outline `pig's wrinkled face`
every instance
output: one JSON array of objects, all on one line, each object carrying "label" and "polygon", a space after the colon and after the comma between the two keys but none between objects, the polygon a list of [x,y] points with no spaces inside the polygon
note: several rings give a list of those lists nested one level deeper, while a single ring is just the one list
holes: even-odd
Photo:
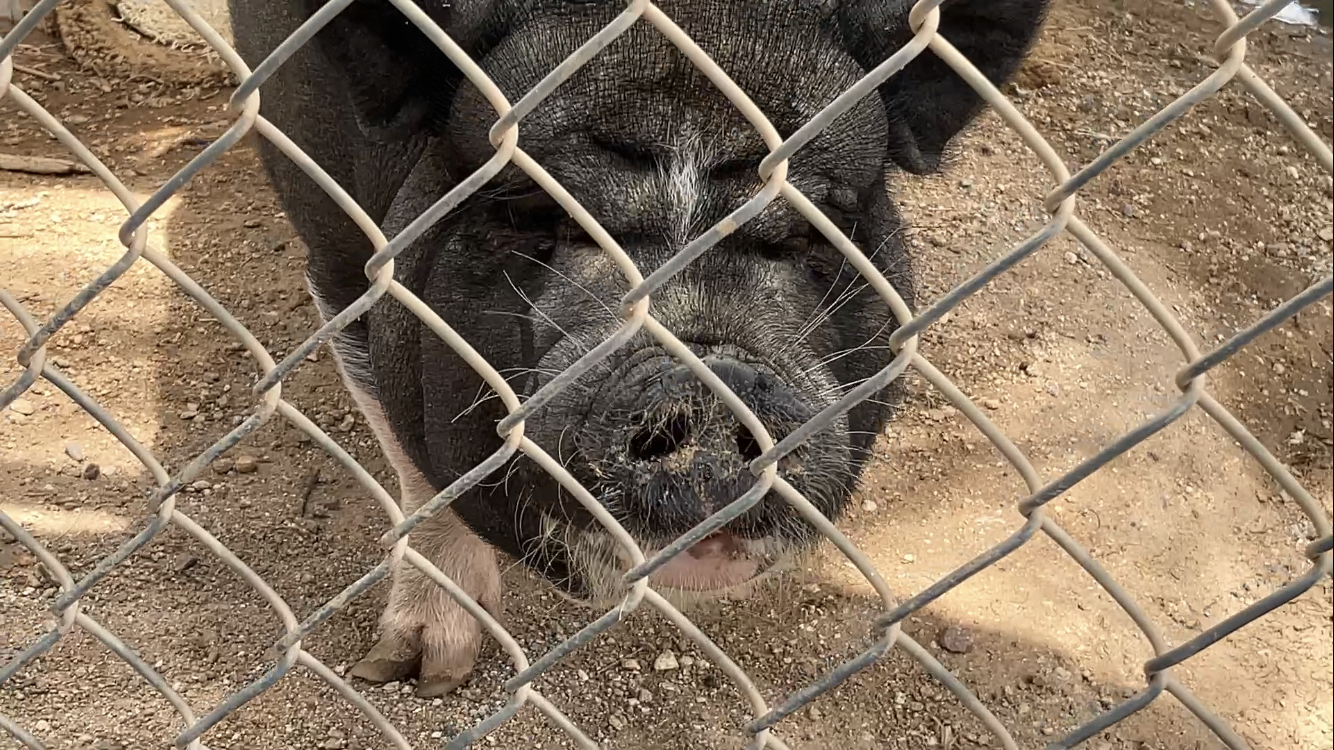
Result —
[{"label": "pig's wrinkled face", "polygon": [[[659,32],[642,22],[592,61],[522,122],[520,144],[615,238],[646,276],[762,188],[757,168],[768,149],[738,110]],[[650,313],[692,349],[752,410],[777,442],[892,360],[886,340],[895,327],[889,308],[822,235],[781,198],[654,293]],[[550,402],[527,423],[526,434],[559,460],[651,554],[740,496],[757,481],[747,465],[761,453],[756,440],[702,382],[643,333]],[[476,246],[477,222],[445,235],[446,255],[468,264],[479,254],[507,253],[520,257],[501,282],[518,305],[499,309],[494,331],[521,327],[525,345],[515,389],[531,394],[617,330],[619,300],[630,287],[616,266],[551,197],[516,168],[509,168],[486,189],[489,202],[476,218],[497,228],[490,241]],[[686,29],[787,137],[865,73],[834,41],[834,29],[813,11],[753,7],[745,3],[704,3],[714,12],[700,15],[681,2],[664,5],[673,17],[709,19]],[[885,182],[888,136],[884,107],[871,96],[792,157],[787,179],[849,235],[904,295],[909,291],[907,268]],[[506,489],[520,495],[519,526],[529,528],[525,552],[540,569],[553,564],[579,595],[604,595],[625,561],[608,535],[534,463],[521,459]],[[813,528],[773,491],[760,504],[659,571],[654,581],[667,589],[704,590],[743,584],[816,536]],[[889,392],[837,419],[780,462],[779,473],[827,516],[837,517],[897,394]],[[480,63],[514,102],[607,22],[618,8],[603,2],[520,19]],[[456,95],[444,135],[465,174],[495,153],[486,138],[496,113],[469,85]]]},{"label": "pig's wrinkled face", "polygon": [[[743,114],[662,34],[643,19],[556,88],[519,125],[519,147],[575,198],[647,276],[762,189],[757,168],[768,150]],[[894,320],[884,299],[781,197],[652,293],[650,313],[697,354],[779,441],[890,363]],[[395,277],[465,337],[522,394],[533,394],[614,332],[628,282],[612,259],[525,173],[512,165],[418,237],[396,260]],[[525,422],[525,435],[550,452],[651,554],[745,493],[757,481],[747,467],[761,452],[755,438],[693,374],[642,333],[555,396]],[[392,236],[495,155],[487,135],[498,115],[483,95],[389,1],[362,0],[322,31],[321,52],[337,71],[362,132],[379,154],[348,176]],[[911,305],[911,280],[888,177],[937,171],[948,143],[977,114],[982,101],[960,77],[927,51],[837,119],[790,159],[787,179],[856,244]],[[911,39],[908,0],[663,0],[658,4],[752,100],[785,138]],[[341,337],[348,378],[375,399],[412,468],[439,491],[496,451],[493,428],[505,413],[467,364],[414,316],[391,304],[377,306]],[[477,534],[532,566],[579,598],[614,596],[627,561],[620,548],[574,497],[531,460],[522,457],[451,506]],[[514,103],[626,7],[614,0],[422,0],[427,11]],[[817,539],[816,529],[773,492],[744,514],[655,573],[657,585],[677,591],[716,591],[747,582]],[[880,431],[902,395],[896,383],[827,424],[779,462],[777,471],[829,518],[840,515]],[[941,7],[940,32],[993,82],[1011,76],[1040,26],[1045,0],[949,0]],[[366,288],[360,257],[332,242],[309,261],[312,288],[331,310],[344,307]],[[319,237],[324,227],[310,222],[304,233]]]},{"label": "pig's wrinkled face", "polygon": [[[534,162],[578,202],[647,277],[762,190],[758,167],[769,149],[739,110],[645,18],[574,72],[560,66],[628,6],[626,0],[362,0],[329,8],[333,0],[233,0],[232,22],[245,58],[255,66],[306,23],[328,22],[267,81],[260,112],[332,177],[394,243],[394,288],[333,338],[339,371],[400,480],[403,511],[417,514],[433,493],[468,487],[411,532],[412,548],[494,616],[501,614],[503,588],[495,551],[510,553],[575,598],[602,603],[623,593],[628,554],[596,519],[610,513],[650,557],[757,485],[749,467],[762,452],[758,440],[696,376],[643,332],[575,378],[559,376],[618,331],[620,303],[631,286],[618,264],[517,163]],[[649,312],[739,398],[776,442],[791,435],[891,363],[895,321],[885,300],[808,221],[781,197],[651,291]],[[981,111],[982,97],[932,51],[948,48],[935,41],[792,155],[785,179],[849,238],[910,306],[912,281],[891,189],[901,175],[938,172],[951,140]],[[782,137],[789,137],[913,39],[912,0],[657,0],[654,4],[744,91]],[[418,674],[418,695],[439,695],[466,680],[482,648],[482,623],[415,564],[396,566],[379,640],[349,674],[380,683]],[[818,528],[774,491],[653,573],[654,588],[679,601],[738,592],[820,538]],[[306,278],[324,320],[333,321],[368,292],[367,263],[377,252],[337,197],[309,185],[309,164],[262,142],[265,163],[289,217],[308,249]],[[839,517],[902,393],[897,382],[810,431],[773,468],[829,520]],[[946,0],[924,20],[981,75],[997,84],[1012,76],[1041,26],[1048,0]],[[518,124],[518,148],[511,164],[457,204],[450,197],[497,153],[487,137],[499,114],[454,61],[459,49],[514,103],[556,69],[569,76]],[[495,371],[523,398],[559,380],[565,386],[523,421],[524,437],[539,445],[593,495],[589,508],[530,457],[510,451],[495,428],[508,414]]]}]

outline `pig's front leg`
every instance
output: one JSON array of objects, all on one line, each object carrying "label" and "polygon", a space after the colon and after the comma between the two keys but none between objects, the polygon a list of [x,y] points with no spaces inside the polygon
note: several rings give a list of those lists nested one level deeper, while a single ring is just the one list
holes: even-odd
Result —
[{"label": "pig's front leg", "polygon": [[[446,694],[466,681],[476,662],[483,636],[481,625],[439,585],[405,559],[395,568],[389,600],[380,620],[381,638],[351,671],[352,676],[378,684],[418,677],[417,694],[425,698]],[[431,562],[496,618],[501,614],[501,579],[495,551],[474,534],[451,509],[445,509],[414,528],[409,536],[409,546]],[[436,493],[413,467],[385,423],[380,405],[365,393],[352,386],[353,395],[399,476],[404,515],[411,514]]]}]

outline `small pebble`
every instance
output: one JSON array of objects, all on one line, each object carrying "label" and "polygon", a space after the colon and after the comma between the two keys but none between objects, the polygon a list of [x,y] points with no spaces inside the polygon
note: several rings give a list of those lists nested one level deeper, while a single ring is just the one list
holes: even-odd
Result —
[{"label": "small pebble", "polygon": [[679,669],[679,664],[675,655],[670,651],[665,651],[656,658],[653,665],[654,671],[669,671]]},{"label": "small pebble", "polygon": [[241,455],[236,458],[234,462],[234,467],[237,472],[243,474],[248,474],[256,472],[258,468],[258,462],[253,456],[245,455]]},{"label": "small pebble", "polygon": [[233,469],[234,462],[231,458],[221,457],[212,462],[212,468],[215,473],[220,474],[225,474]]},{"label": "small pebble", "polygon": [[946,651],[957,654],[967,654],[973,649],[975,640],[974,635],[970,630],[959,626],[950,626],[942,630],[937,639],[940,646]]},{"label": "small pebble", "polygon": [[30,416],[35,413],[35,406],[30,402],[23,399],[17,399],[10,404],[9,409],[18,414],[24,416]]},{"label": "small pebble", "polygon": [[622,668],[628,671],[637,672],[641,670],[641,666],[637,659],[627,659],[622,662]]},{"label": "small pebble", "polygon": [[66,444],[65,449],[64,449],[67,456],[71,459],[77,462],[81,462],[84,460],[85,456],[83,449],[77,442],[71,442]]},{"label": "small pebble", "polygon": [[83,478],[90,481],[98,479],[101,475],[101,469],[99,465],[95,463],[87,463],[84,467],[82,474]]}]

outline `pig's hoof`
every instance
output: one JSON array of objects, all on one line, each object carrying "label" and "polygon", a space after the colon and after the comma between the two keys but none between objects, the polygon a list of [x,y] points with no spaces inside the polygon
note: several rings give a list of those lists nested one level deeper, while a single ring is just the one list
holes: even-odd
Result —
[{"label": "pig's hoof", "polygon": [[420,618],[387,612],[384,633],[372,649],[349,672],[354,677],[379,684],[418,677],[416,694],[421,697],[437,697],[451,692],[467,681],[474,667],[481,645],[480,625],[451,601],[447,604],[458,610],[456,617],[442,616],[431,608],[422,608],[425,622],[413,622]]}]

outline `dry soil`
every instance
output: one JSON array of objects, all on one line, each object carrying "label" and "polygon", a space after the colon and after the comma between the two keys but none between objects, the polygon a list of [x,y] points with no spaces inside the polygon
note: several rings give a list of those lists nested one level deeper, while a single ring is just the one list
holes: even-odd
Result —
[{"label": "dry soil", "polygon": [[[1331,270],[1331,182],[1255,100],[1233,84],[1094,181],[1081,196],[1081,214],[1208,348]],[[975,296],[924,337],[923,352],[981,405],[1050,479],[1173,402],[1182,356],[1129,293],[1068,237],[1059,239]],[[1173,644],[1184,641],[1300,574],[1313,527],[1245,452],[1198,409],[1055,501],[1050,512],[1127,588]],[[1115,602],[1051,542],[1041,537],[905,624],[1008,725],[1023,748],[1037,748],[1141,689],[1149,644]],[[175,470],[252,408],[253,361],[161,273],[141,261],[49,343],[54,361]],[[925,382],[914,380],[915,402],[885,435],[845,530],[901,594],[914,593],[1019,528],[1024,486],[983,437]],[[302,617],[375,565],[385,520],[348,474],[277,418],[184,495],[179,506],[268,580]],[[1073,167],[1083,164],[1214,69],[1207,55],[1220,26],[1203,7],[1146,0],[1060,0],[1041,43],[1010,94]],[[85,608],[151,662],[202,712],[266,670],[279,621],[250,588],[184,532],[170,529],[87,595]],[[80,574],[141,527],[151,480],[131,455],[57,389],[42,382],[0,418],[0,505]],[[607,748],[739,748],[749,708],[723,675],[662,619],[642,613],[539,680],[542,691]],[[227,306],[275,353],[287,353],[318,325],[301,281],[304,250],[275,204],[248,141],[204,171],[152,221],[153,242]],[[226,127],[227,90],[206,75],[133,74],[106,50],[71,55],[53,34],[19,47],[15,83],[57,115],[140,195],[147,195]],[[1174,670],[1257,750],[1329,750],[1334,744],[1330,579],[1304,596]],[[945,176],[898,181],[926,301],[936,298],[1038,228],[1050,179],[1016,136],[989,114],[969,133]],[[862,648],[877,607],[867,585],[829,550],[766,595],[693,614],[774,702]],[[1331,509],[1331,309],[1328,297],[1215,371],[1210,388]],[[55,749],[167,748],[180,727],[169,703],[91,637],[77,631],[0,689],[0,708]],[[94,177],[0,173],[0,282],[38,316],[48,315],[118,256],[122,209]],[[793,748],[997,748],[967,710],[908,658],[896,652],[779,726]],[[297,670],[206,735],[213,750],[388,747],[374,729],[321,682]],[[1271,24],[1253,36],[1248,60],[1328,142],[1331,136],[1331,52],[1326,32]],[[418,700],[409,685],[359,686],[416,747],[429,747],[499,706],[509,663],[491,646],[470,685],[447,699]],[[391,474],[323,352],[291,376],[283,392],[392,488]],[[0,538],[0,663],[44,633],[55,587],[29,554]],[[531,655],[545,652],[591,618],[515,567],[508,569],[507,624]],[[1200,750],[1223,746],[1180,705],[1167,697],[1089,743],[1100,750]],[[343,670],[372,644],[385,585],[354,602],[305,642],[325,663]],[[66,157],[60,145],[7,101],[0,101],[0,153]],[[572,743],[529,708],[486,741],[486,747],[569,748]],[[0,315],[0,349],[17,350],[20,328]],[[670,649],[679,668],[658,672],[651,665]],[[0,365],[4,383],[19,372],[9,356]]]}]

